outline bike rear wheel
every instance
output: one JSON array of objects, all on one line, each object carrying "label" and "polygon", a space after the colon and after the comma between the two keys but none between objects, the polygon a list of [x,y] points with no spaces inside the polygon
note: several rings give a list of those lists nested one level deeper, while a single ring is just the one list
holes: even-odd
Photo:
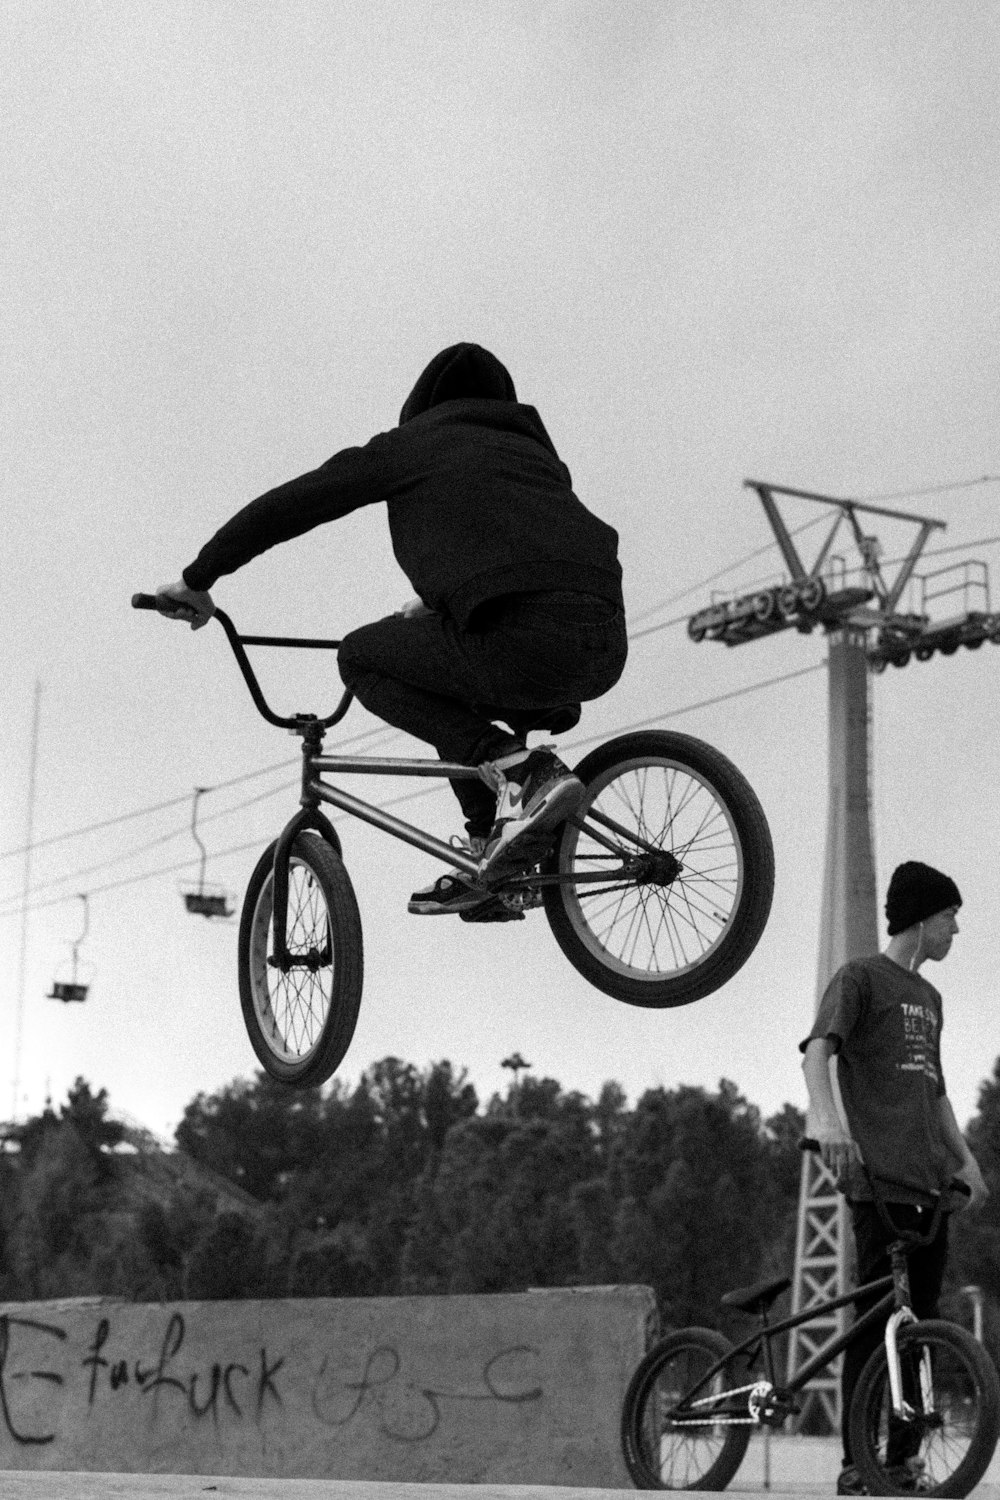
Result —
[{"label": "bike rear wheel", "polygon": [[628,1004],[658,1008],[688,1004],[716,991],[742,967],[758,942],[769,916],[774,880],[773,848],[765,815],[749,783],[726,757],[703,742],[678,732],[650,731],[622,736],[594,750],[575,770],[587,789],[584,800],[560,832],[541,872],[562,877],[560,884],[543,887],[545,910],[554,936],[570,962],[597,988]]},{"label": "bike rear wheel", "polygon": [[360,917],[351,881],[338,854],[325,840],[309,831],[296,836],[289,855],[286,942],[293,965],[285,973],[273,963],[273,866],[275,843],[264,852],[251,877],[242,908],[238,947],[239,987],[242,1010],[251,1045],[268,1075],[281,1082],[303,1088],[319,1085],[331,1076],[349,1049],[359,1012],[363,977],[363,949]]},{"label": "bike rear wheel", "polygon": [[893,1413],[887,1354],[883,1344],[870,1358],[861,1373],[849,1411],[852,1457],[865,1484],[871,1494],[899,1494],[908,1489],[922,1495],[964,1497],[980,1481],[990,1462],[1000,1433],[1000,1385],[995,1368],[980,1344],[964,1329],[939,1319],[902,1326],[897,1336],[904,1398],[913,1410],[912,1420],[903,1423]]},{"label": "bike rear wheel", "polygon": [[689,1328],[667,1336],[650,1349],[634,1372],[624,1399],[621,1426],[623,1454],[631,1478],[638,1489],[723,1490],[737,1471],[749,1444],[751,1424],[711,1420],[711,1398],[747,1381],[737,1381],[731,1364],[724,1365],[708,1385],[694,1396],[693,1402],[704,1402],[705,1421],[696,1421],[699,1408],[692,1403],[686,1416],[676,1410],[683,1399],[733,1347],[722,1335],[710,1329]]}]

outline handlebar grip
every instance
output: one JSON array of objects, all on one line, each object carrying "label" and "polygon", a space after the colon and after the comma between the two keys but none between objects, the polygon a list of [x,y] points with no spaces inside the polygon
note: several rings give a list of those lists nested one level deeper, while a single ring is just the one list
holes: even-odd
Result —
[{"label": "handlebar grip", "polygon": [[178,618],[184,620],[193,618],[192,612],[180,603],[175,610],[166,608],[158,596],[144,593],[137,593],[132,596],[131,603],[134,609],[155,611],[169,619]]}]

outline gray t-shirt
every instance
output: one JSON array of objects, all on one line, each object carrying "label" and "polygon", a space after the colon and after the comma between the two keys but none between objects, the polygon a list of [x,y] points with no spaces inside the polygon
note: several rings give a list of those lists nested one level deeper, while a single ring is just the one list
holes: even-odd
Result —
[{"label": "gray t-shirt", "polygon": [[[837,1077],[848,1125],[868,1169],[889,1201],[924,1203],[950,1179],[956,1164],[944,1138],[939,1102],[945,1091],[940,1059],[941,996],[928,981],[881,954],[847,963],[834,975],[823,996],[810,1035],[799,1045],[803,1052],[811,1039],[829,1039],[837,1053]],[[849,1198],[869,1199],[873,1196],[862,1171],[854,1164],[845,1183],[838,1184]]]}]

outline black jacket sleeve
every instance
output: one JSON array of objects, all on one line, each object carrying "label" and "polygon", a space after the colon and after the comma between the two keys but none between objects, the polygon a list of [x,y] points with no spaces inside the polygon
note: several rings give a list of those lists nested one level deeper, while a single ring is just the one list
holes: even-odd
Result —
[{"label": "black jacket sleeve", "polygon": [[249,503],[220,528],[182,573],[183,581],[192,589],[209,590],[220,576],[232,573],[269,548],[303,534],[317,526],[339,518],[363,506],[387,499],[388,455],[380,434],[363,447],[348,448],[336,454],[320,467],[271,490]]}]

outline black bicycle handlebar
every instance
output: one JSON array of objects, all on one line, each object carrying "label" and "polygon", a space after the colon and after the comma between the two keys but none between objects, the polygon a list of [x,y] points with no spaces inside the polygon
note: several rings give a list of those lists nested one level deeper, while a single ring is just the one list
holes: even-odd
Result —
[{"label": "black bicycle handlebar", "polygon": [[[267,721],[277,726],[300,732],[305,725],[316,725],[324,730],[344,718],[354,695],[347,689],[336,709],[323,719],[310,714],[299,714],[289,717],[276,714],[265,699],[258,680],[244,649],[246,645],[271,646],[312,649],[338,649],[340,640],[268,636],[240,636],[226,611],[216,608],[212,617],[221,624],[256,707]],[[144,593],[135,593],[130,601],[134,609],[155,611],[169,618],[190,618],[183,604],[176,610],[165,607],[165,602],[160,596]]]},{"label": "black bicycle handlebar", "polygon": [[[971,1197],[971,1189],[968,1184],[956,1177],[952,1177],[942,1188],[930,1194],[934,1200],[932,1220],[929,1229],[923,1234],[903,1230],[893,1222],[888,1209],[889,1200],[880,1192],[875,1180],[865,1164],[859,1160],[860,1165],[869,1186],[876,1209],[885,1227],[900,1240],[913,1247],[926,1246],[935,1238],[945,1206],[946,1197],[949,1192],[954,1192],[966,1197]],[[812,1137],[803,1137],[800,1142],[800,1150],[819,1153],[821,1149],[819,1140]]]}]

